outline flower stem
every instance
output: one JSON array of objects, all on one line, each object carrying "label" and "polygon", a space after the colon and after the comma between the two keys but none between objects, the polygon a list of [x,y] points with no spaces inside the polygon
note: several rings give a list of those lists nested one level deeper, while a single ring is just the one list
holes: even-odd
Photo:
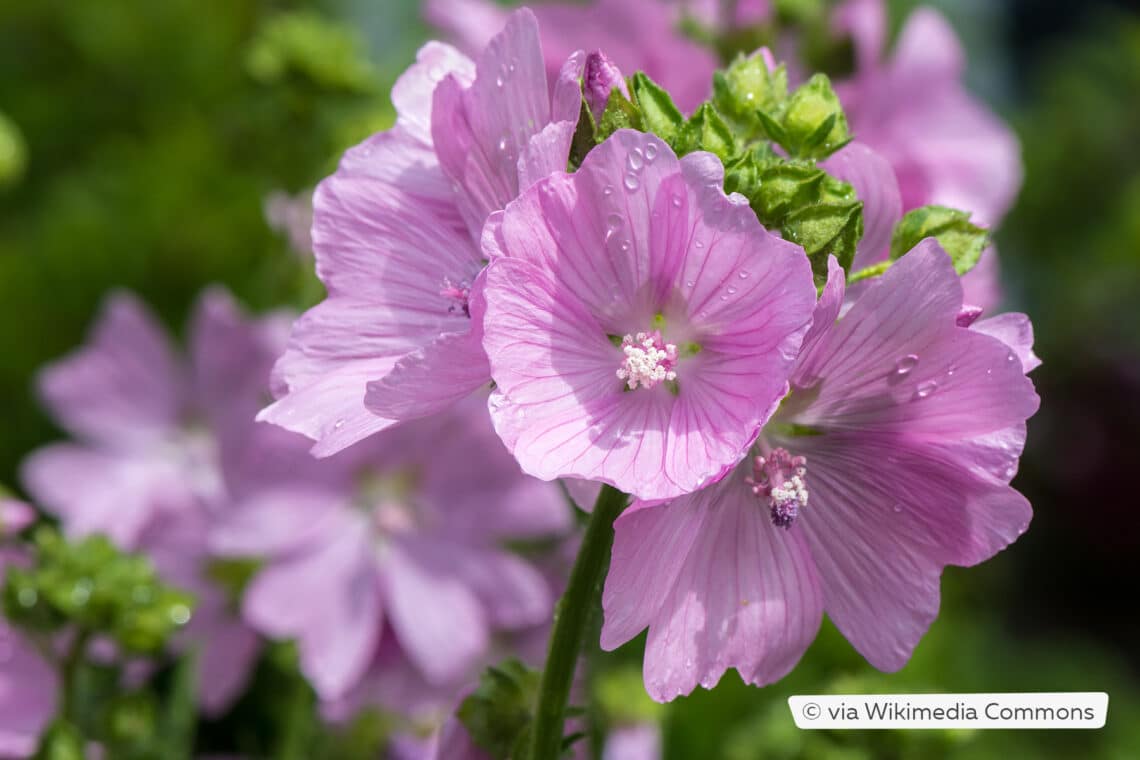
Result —
[{"label": "flower stem", "polygon": [[564,594],[557,605],[546,663],[541,679],[528,758],[532,760],[553,760],[562,754],[564,716],[576,667],[591,614],[599,598],[613,543],[613,524],[626,505],[627,495],[607,485],[603,485],[596,502],[587,527]]}]

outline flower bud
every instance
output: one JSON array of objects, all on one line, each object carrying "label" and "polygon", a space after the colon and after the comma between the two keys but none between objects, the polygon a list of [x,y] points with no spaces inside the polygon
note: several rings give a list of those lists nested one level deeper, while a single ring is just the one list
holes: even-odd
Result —
[{"label": "flower bud", "polygon": [[583,93],[587,104],[596,121],[600,121],[611,92],[616,87],[628,99],[629,93],[625,80],[619,68],[599,49],[587,55],[583,77]]}]

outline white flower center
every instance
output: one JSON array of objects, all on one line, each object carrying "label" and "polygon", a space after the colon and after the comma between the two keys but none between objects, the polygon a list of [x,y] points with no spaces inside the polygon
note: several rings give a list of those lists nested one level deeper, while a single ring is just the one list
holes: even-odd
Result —
[{"label": "white flower center", "polygon": [[635,335],[626,334],[623,338],[621,346],[624,356],[623,362],[616,372],[617,377],[625,382],[630,391],[639,387],[652,388],[663,382],[676,380],[677,348],[675,344],[664,342],[658,330],[653,332],[640,332]]}]

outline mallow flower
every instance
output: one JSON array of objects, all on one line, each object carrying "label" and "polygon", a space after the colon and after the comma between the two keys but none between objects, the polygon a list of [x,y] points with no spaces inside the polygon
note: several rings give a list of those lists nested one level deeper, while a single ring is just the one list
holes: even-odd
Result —
[{"label": "mallow flower", "polygon": [[1011,204],[1023,180],[1019,144],[1009,127],[966,90],[962,83],[966,57],[951,25],[936,11],[925,7],[914,11],[906,21],[890,54],[885,56],[887,36],[886,10],[884,0],[848,0],[836,11],[834,22],[838,32],[850,34],[855,44],[856,73],[836,86],[854,136],[883,155],[894,168],[901,188],[904,211],[933,203],[972,211],[983,224],[997,225]]},{"label": "mallow flower", "polygon": [[567,60],[550,94],[535,15],[525,8],[507,16],[506,25],[474,62],[446,44],[428,43],[392,89],[398,117],[396,125],[347,151],[335,173],[320,183],[314,195],[312,241],[318,275],[328,290],[328,298],[303,315],[295,324],[287,350],[274,369],[274,392],[278,399],[259,417],[315,440],[314,455],[327,456],[387,427],[441,410],[489,382],[489,373],[481,345],[481,272],[484,262],[477,242],[487,215],[503,207],[536,178],[565,167],[581,104],[579,77],[584,56],[576,53]]},{"label": "mallow flower", "polygon": [[555,537],[570,529],[570,511],[558,487],[525,476],[492,431],[483,394],[477,394],[444,413],[410,422],[323,462],[344,467],[348,478],[286,485],[267,482],[247,495],[214,530],[212,547],[221,554],[261,558],[263,566],[245,591],[242,612],[251,625],[270,637],[297,640],[301,669],[324,702],[360,698],[359,690],[384,695],[367,682],[376,670],[401,684],[397,701],[404,712],[426,687],[460,687],[485,660],[496,635],[548,622],[554,603],[550,585],[539,569],[504,548],[506,541]]},{"label": "mallow flower", "polygon": [[239,692],[258,648],[255,634],[227,611],[225,595],[206,578],[208,526],[241,488],[242,469],[254,461],[266,436],[290,436],[302,445],[294,447],[305,460],[304,439],[268,426],[256,426],[252,419],[265,396],[268,372],[284,341],[288,322],[280,316],[248,321],[225,291],[214,288],[201,296],[190,324],[188,361],[173,350],[160,324],[141,302],[127,293],[114,293],[107,300],[85,346],[43,369],[39,377],[39,391],[49,412],[76,440],[48,445],[30,454],[21,467],[24,486],[40,505],[59,518],[66,532],[74,537],[103,532],[122,548],[148,554],[166,581],[191,591],[197,597],[196,613],[182,634],[182,646],[200,645],[200,698],[207,712],[220,712]]},{"label": "mallow flower", "polygon": [[801,248],[766,232],[743,197],[722,192],[723,166],[711,153],[693,153],[680,160],[658,136],[621,129],[590,152],[574,174],[556,173],[538,182],[489,221],[483,244],[488,257],[484,342],[496,387],[490,403],[496,429],[525,471],[542,479],[569,477],[604,482],[644,499],[668,499],[693,490],[737,461],[785,393],[792,364],[811,317],[815,296],[809,264]]},{"label": "mallow flower", "polygon": [[600,645],[611,650],[649,628],[643,671],[649,695],[663,701],[717,683],[727,668],[736,667],[745,681],[761,686],[787,674],[814,638],[825,610],[850,643],[875,667],[891,672],[902,667],[939,611],[939,579],[944,565],[972,566],[989,558],[1023,534],[1032,516],[1028,501],[1010,486],[1025,439],[1026,419],[1036,411],[1039,400],[1024,373],[1036,365],[1028,323],[1022,314],[968,326],[958,277],[946,252],[928,238],[862,291],[841,318],[845,275],[834,261],[791,380],[791,391],[744,458],[719,482],[663,505],[635,503],[616,521],[612,563],[603,593],[605,616]]},{"label": "mallow flower", "polygon": [[[716,54],[683,34],[681,26],[687,12],[709,26],[720,23],[721,15],[716,0],[701,0],[688,8],[682,3],[659,0],[591,0],[585,2],[561,1],[530,4],[540,24],[547,69],[551,76],[556,75],[565,59],[575,50],[601,48],[625,71],[643,71],[668,90],[680,108],[686,111],[694,109],[711,95],[712,75],[717,66]],[[467,51],[479,51],[501,27],[509,11],[493,0],[428,0],[424,5],[426,19]],[[752,21],[766,12],[764,0],[743,0],[735,16],[736,21]]]}]

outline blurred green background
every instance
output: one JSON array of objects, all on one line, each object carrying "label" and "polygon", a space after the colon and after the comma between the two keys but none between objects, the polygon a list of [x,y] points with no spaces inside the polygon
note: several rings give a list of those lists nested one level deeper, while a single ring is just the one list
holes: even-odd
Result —
[{"label": "blurred green background", "polygon": [[[1027,183],[998,236],[1009,306],[1031,313],[1044,366],[1033,375],[1043,400],[1016,483],[1037,509],[1032,529],[1014,547],[980,568],[946,572],[942,615],[903,672],[884,676],[868,666],[829,626],[792,676],[767,690],[747,688],[731,675],[714,693],[699,692],[660,710],[646,706],[631,671],[640,660],[636,645],[598,660],[600,707],[611,724],[648,715],[663,720],[668,758],[835,758],[1140,757],[1140,622],[1136,602],[1140,570],[1140,504],[1134,484],[1140,441],[1140,14],[1125,3],[1048,0],[936,1],[971,49],[969,85],[1014,125],[1023,143]],[[58,434],[37,407],[31,385],[36,368],[79,343],[103,295],[114,286],[137,290],[177,332],[196,292],[207,283],[226,283],[252,308],[307,304],[319,296],[306,259],[265,222],[264,203],[273,192],[302,193],[333,168],[339,151],[392,121],[387,89],[427,35],[414,0],[294,2],[262,0],[0,0],[0,395],[5,426],[0,441],[0,483],[14,484],[21,456]],[[796,692],[1092,690],[1110,692],[1108,726],[1100,732],[798,732],[783,699]],[[202,749],[233,750],[238,732],[255,738],[235,744],[265,746],[296,704],[277,697],[290,666],[270,658],[235,715],[200,733]],[[895,27],[915,2],[891,2]],[[328,745],[331,757],[353,757],[348,745]]]}]

